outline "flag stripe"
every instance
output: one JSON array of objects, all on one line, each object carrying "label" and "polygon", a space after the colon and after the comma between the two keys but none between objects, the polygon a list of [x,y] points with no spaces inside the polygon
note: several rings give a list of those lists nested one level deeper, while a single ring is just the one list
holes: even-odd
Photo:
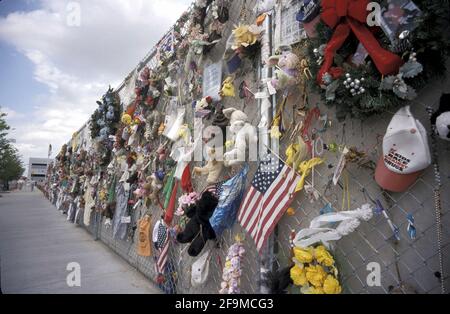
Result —
[{"label": "flag stripe", "polygon": [[242,225],[245,226],[251,226],[251,223],[252,225],[254,219],[254,215],[256,214],[255,210],[257,210],[259,206],[259,203],[263,196],[255,188],[254,191],[250,204],[247,206],[246,210],[247,212],[242,221]]},{"label": "flag stripe", "polygon": [[254,229],[257,224],[258,220],[259,222],[259,217],[261,212],[260,208],[261,204],[261,200],[263,197],[262,193],[261,195],[260,193],[256,199],[255,198],[256,201],[252,208],[249,208],[252,214],[250,217],[250,219],[246,225],[246,230],[249,232],[253,233]]},{"label": "flag stripe", "polygon": [[243,202],[242,202],[238,217],[238,221],[240,222],[244,222],[244,220],[248,215],[249,211],[247,209],[248,203],[251,202],[255,190],[252,185],[247,191],[246,194],[246,196]]}]

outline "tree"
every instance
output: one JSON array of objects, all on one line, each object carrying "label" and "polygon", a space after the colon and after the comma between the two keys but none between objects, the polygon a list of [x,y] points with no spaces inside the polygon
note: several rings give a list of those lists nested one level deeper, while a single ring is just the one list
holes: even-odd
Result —
[{"label": "tree", "polygon": [[9,181],[19,179],[24,171],[24,167],[17,149],[13,146],[11,140],[7,138],[8,132],[10,128],[5,119],[7,115],[6,113],[2,112],[0,107],[0,182],[3,182],[4,187],[7,191],[9,188]]}]

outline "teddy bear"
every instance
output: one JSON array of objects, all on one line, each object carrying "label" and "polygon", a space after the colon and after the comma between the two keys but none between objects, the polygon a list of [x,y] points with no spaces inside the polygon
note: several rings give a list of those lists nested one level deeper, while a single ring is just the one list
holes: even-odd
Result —
[{"label": "teddy bear", "polygon": [[294,53],[288,50],[289,51],[284,51],[280,54],[276,55],[270,57],[268,61],[268,65],[276,67],[275,74],[275,78],[272,78],[271,83],[276,90],[281,90],[294,85],[299,81],[297,80],[298,74],[298,66],[300,62],[298,56]]},{"label": "teddy bear", "polygon": [[157,171],[150,176],[146,178],[146,182],[144,186],[144,190],[146,191],[149,199],[154,205],[158,203],[158,195],[159,191],[163,188],[164,175],[164,171]]},{"label": "teddy bear", "polygon": [[193,173],[196,174],[207,175],[207,184],[213,184],[218,182],[219,178],[224,166],[224,162],[220,160],[221,161],[217,160],[215,148],[210,148],[208,152],[209,157],[209,161],[207,163],[204,167],[194,167],[193,169]]},{"label": "teddy bear", "polygon": [[240,165],[246,161],[246,151],[248,147],[249,153],[249,160],[257,160],[257,143],[258,139],[256,129],[248,121],[248,116],[243,112],[234,108],[228,108],[223,110],[224,116],[230,120],[230,125],[229,130],[233,135],[234,145],[233,149],[224,154],[224,165],[227,167],[238,165]]},{"label": "teddy bear", "polygon": [[190,243],[188,250],[188,254],[193,257],[199,255],[204,247],[207,241],[211,239],[215,239],[216,235],[210,224],[209,220],[213,213],[218,203],[217,197],[209,191],[204,191],[199,200],[193,205],[187,208],[185,212],[186,216],[190,219],[182,232],[178,233],[176,238],[179,243]]}]

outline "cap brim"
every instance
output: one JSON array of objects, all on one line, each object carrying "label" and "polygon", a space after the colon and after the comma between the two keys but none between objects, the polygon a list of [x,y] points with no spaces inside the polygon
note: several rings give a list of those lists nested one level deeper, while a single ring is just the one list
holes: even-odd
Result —
[{"label": "cap brim", "polygon": [[420,171],[408,174],[399,174],[392,171],[387,168],[385,164],[382,155],[378,161],[377,166],[375,172],[375,179],[379,186],[386,190],[393,192],[403,192],[406,190],[415,182],[422,172]]}]

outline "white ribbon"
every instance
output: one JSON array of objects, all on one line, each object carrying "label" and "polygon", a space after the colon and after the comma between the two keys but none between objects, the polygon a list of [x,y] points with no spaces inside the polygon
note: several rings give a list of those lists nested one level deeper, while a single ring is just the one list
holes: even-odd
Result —
[{"label": "white ribbon", "polygon": [[[305,248],[317,243],[322,242],[329,249],[329,241],[336,241],[349,234],[355,231],[360,224],[360,220],[367,221],[373,217],[373,207],[369,204],[364,204],[362,207],[352,211],[347,211],[328,213],[317,217],[312,220],[309,228],[303,229],[297,233],[293,241],[295,246]],[[334,222],[341,222],[335,229],[331,228],[326,228],[323,226]]]}]

